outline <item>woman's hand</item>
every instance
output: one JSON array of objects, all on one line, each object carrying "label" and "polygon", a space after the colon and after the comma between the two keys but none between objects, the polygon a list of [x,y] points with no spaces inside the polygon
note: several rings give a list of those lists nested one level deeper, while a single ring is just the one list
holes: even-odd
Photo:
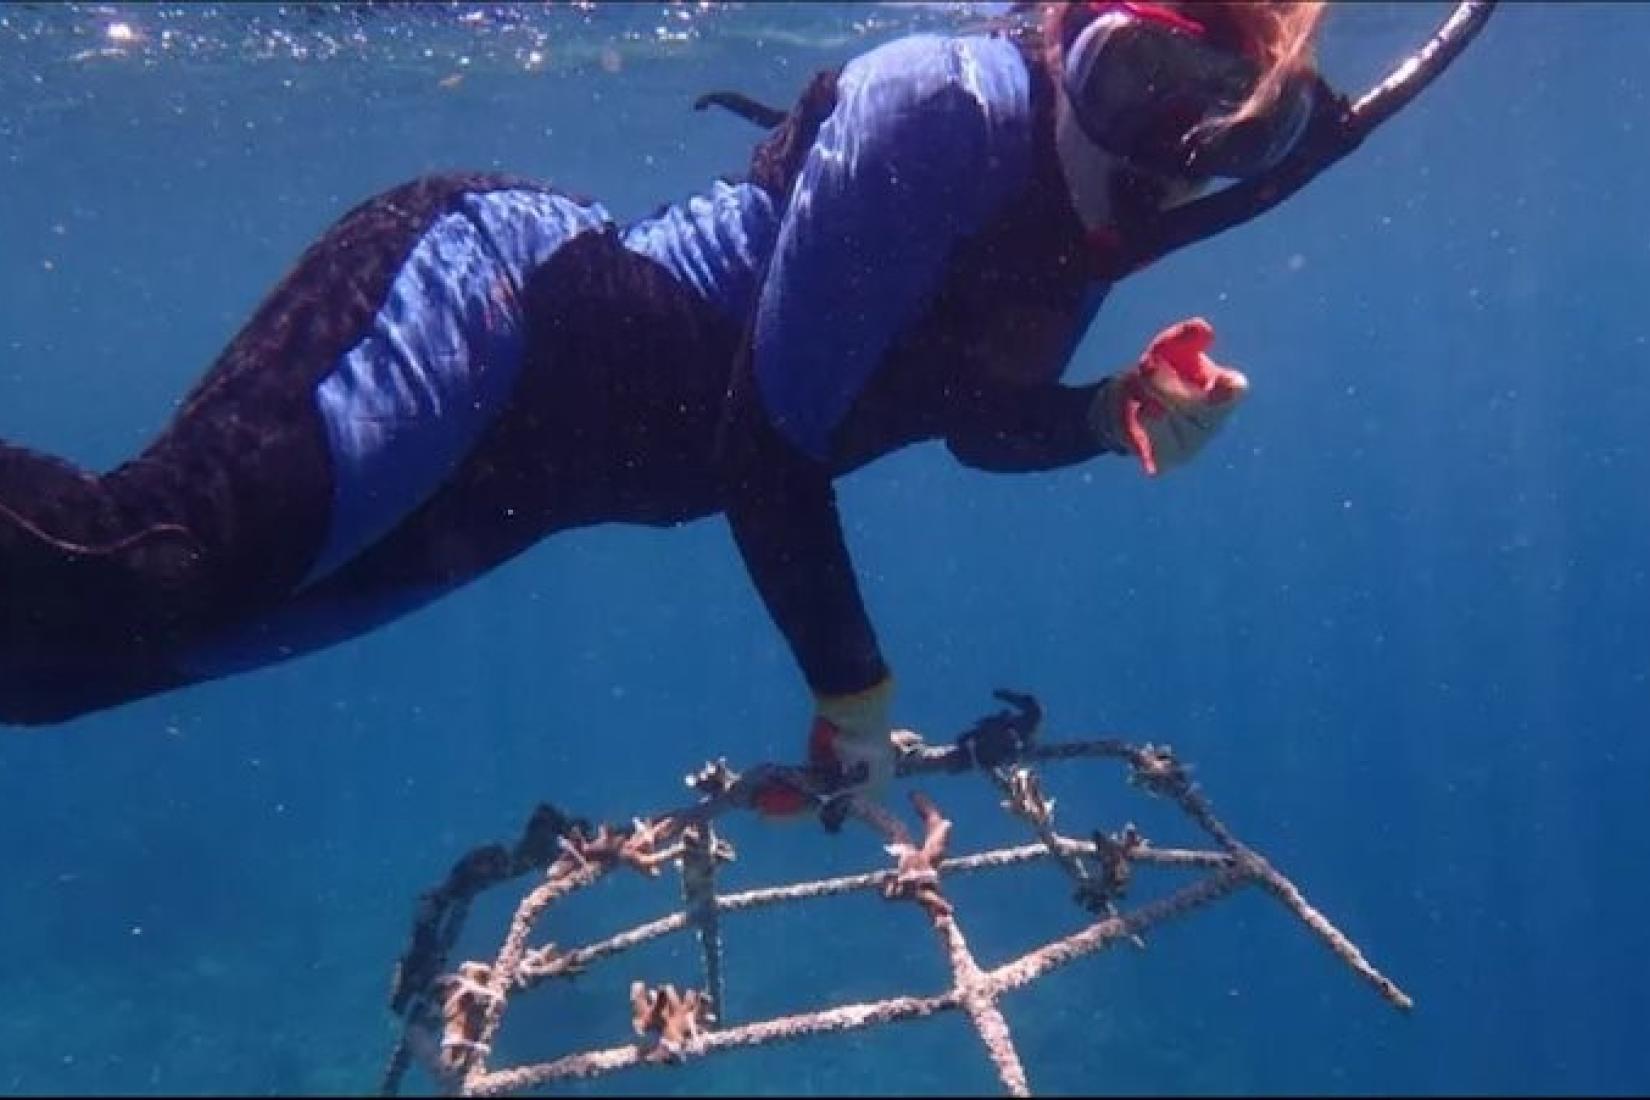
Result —
[{"label": "woman's hand", "polygon": [[[807,768],[832,790],[833,797],[851,796],[879,799],[893,775],[896,755],[891,736],[889,709],[893,692],[893,678],[886,677],[866,690],[848,695],[816,697],[816,711],[808,736]],[[770,818],[792,818],[816,808],[807,794],[777,782],[757,792],[755,799],[757,809]]]},{"label": "woman's hand", "polygon": [[1215,338],[1212,326],[1202,318],[1191,318],[1163,330],[1152,341],[1136,365],[1120,375],[1104,391],[1095,411],[1103,423],[1097,426],[1127,440],[1150,476],[1189,461],[1219,429],[1248,393],[1248,380],[1242,373],[1216,364],[1206,353]]}]

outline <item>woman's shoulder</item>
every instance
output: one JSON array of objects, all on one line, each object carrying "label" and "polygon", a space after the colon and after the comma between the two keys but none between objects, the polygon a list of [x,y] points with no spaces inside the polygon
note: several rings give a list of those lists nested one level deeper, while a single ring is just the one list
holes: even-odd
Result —
[{"label": "woman's shoulder", "polygon": [[1026,173],[1036,125],[1033,97],[1035,59],[1013,41],[997,35],[945,35],[918,33],[889,40],[858,54],[842,65],[818,72],[788,116],[753,153],[750,178],[770,194],[788,197],[805,162],[812,156],[819,172],[858,165],[849,175],[874,164],[890,178],[962,174],[1011,186]]},{"label": "woman's shoulder", "polygon": [[860,96],[880,110],[916,111],[939,110],[959,104],[972,105],[996,124],[1011,124],[1029,116],[1031,77],[1027,55],[1016,43],[1001,35],[947,35],[917,33],[890,40],[855,57],[842,69],[838,81],[838,96]]}]

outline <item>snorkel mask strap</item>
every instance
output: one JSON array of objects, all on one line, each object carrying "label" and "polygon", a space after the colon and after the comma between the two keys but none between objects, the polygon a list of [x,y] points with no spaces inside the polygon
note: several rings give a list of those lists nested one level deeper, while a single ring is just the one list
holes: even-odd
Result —
[{"label": "snorkel mask strap", "polygon": [[[1189,244],[1209,238],[1256,217],[1291,196],[1352,151],[1435,80],[1481,32],[1499,0],[1462,0],[1430,40],[1354,103],[1319,78],[1311,117],[1293,150],[1272,168],[1206,196],[1159,212],[1123,236],[1113,232],[1090,242],[1094,276],[1101,281],[1115,281]],[[1157,9],[1159,5],[1091,2],[1089,8]]]}]

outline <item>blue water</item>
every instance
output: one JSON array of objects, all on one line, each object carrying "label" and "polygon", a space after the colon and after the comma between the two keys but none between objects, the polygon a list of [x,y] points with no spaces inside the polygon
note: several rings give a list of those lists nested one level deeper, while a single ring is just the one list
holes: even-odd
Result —
[{"label": "blue water", "polygon": [[[1167,322],[1201,312],[1219,328],[1218,357],[1249,371],[1254,397],[1196,465],[1151,483],[1117,459],[1047,476],[994,476],[958,469],[939,447],[899,454],[841,484],[849,538],[901,690],[896,719],[942,738],[990,708],[998,684],[1036,692],[1049,706],[1051,737],[1117,732],[1176,745],[1235,829],[1272,858],[1418,1001],[1409,1018],[1389,1010],[1261,893],[1249,893],[1006,1002],[1034,1087],[1044,1092],[1629,1093],[1650,1090],[1650,937],[1644,795],[1650,774],[1650,319],[1650,87],[1642,70],[1650,7],[1508,5],[1453,71],[1356,155],[1263,220],[1172,258],[1120,287],[1080,351],[1072,379],[1109,373]],[[445,601],[369,637],[298,662],[0,741],[0,1092],[257,1093],[371,1090],[396,1032],[385,996],[416,897],[472,844],[513,835],[538,800],[618,822],[681,800],[681,774],[717,753],[739,762],[797,755],[808,700],[718,520],[666,532],[612,528],[561,536]],[[789,103],[807,74],[909,28],[958,25],[952,8],[643,5],[549,10],[72,7],[0,6],[0,437],[104,468],[138,449],[304,246],[350,205],[432,169],[496,169],[549,178],[633,217],[744,167],[755,129],[687,106],[711,86]],[[732,1017],[941,985],[944,971],[916,912],[866,898],[729,921]],[[959,1017],[623,1078],[598,1091],[991,1092],[996,1082]],[[622,991],[632,977],[691,982],[692,945],[685,938],[527,1002],[500,1051],[511,1062],[626,1036]],[[1076,925],[1062,885],[1047,870],[955,887],[976,950],[988,962]],[[1446,5],[1368,4],[1335,11],[1324,52],[1332,77],[1366,82],[1430,27]],[[878,863],[870,838],[741,827],[740,885]],[[1137,819],[1165,844],[1191,835],[1102,770],[1049,774],[1073,831]],[[624,882],[580,900],[550,935],[569,943],[671,903],[673,888]],[[954,810],[962,850],[1015,836],[974,789],[950,779],[929,787]],[[487,955],[513,893],[478,909],[466,946]]]}]

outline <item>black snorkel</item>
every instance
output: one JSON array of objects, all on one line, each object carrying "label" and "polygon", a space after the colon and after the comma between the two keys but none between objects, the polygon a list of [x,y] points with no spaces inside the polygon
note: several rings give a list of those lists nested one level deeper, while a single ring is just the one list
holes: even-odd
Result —
[{"label": "black snorkel", "polygon": [[1451,64],[1484,27],[1498,0],[1462,0],[1427,43],[1356,101],[1351,101],[1321,81],[1306,128],[1290,153],[1272,167],[1211,194],[1147,216],[1122,235],[1109,234],[1104,248],[1095,250],[1095,276],[1112,282],[1140,269],[1185,246],[1209,238],[1258,216],[1293,194],[1358,147],[1376,129],[1413,100]]}]

